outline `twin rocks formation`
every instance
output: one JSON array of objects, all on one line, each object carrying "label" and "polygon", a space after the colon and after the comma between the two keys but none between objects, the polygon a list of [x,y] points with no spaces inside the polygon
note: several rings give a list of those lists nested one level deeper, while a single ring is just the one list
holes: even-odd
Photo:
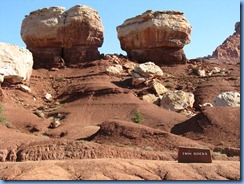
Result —
[{"label": "twin rocks formation", "polygon": [[127,20],[121,25],[117,27],[118,37],[120,41],[121,48],[127,52],[129,58],[137,60],[141,62],[152,61],[159,65],[164,64],[181,63],[185,63],[187,59],[184,53],[183,48],[186,44],[190,43],[191,26],[188,22],[183,13],[178,11],[155,11],[150,10],[143,13],[143,14]]},{"label": "twin rocks formation", "polygon": [[64,7],[53,7],[40,9],[32,12],[23,20],[21,30],[21,36],[30,51],[32,52],[34,60],[34,67],[37,68],[42,67],[46,68],[55,67],[61,67],[65,65],[72,66],[84,61],[96,60],[100,58],[100,54],[97,48],[102,46],[103,42],[103,35],[104,29],[97,11],[89,7],[81,5],[77,5],[64,12]]},{"label": "twin rocks formation", "polygon": [[[33,55],[35,68],[44,67],[44,68],[68,66],[76,65],[83,62],[99,59],[101,57],[98,48],[102,46],[104,29],[100,18],[97,11],[89,7],[81,5],[77,5],[66,11],[65,12],[63,7],[53,7],[40,9],[32,12],[22,21],[21,34],[22,38]],[[117,27],[118,37],[120,41],[122,49],[126,51],[129,58],[139,61],[139,62],[152,61],[159,65],[173,63],[183,63],[187,61],[183,49],[184,45],[190,43],[191,26],[181,12],[175,11],[153,11],[149,10],[143,14],[127,20],[121,25]]]}]

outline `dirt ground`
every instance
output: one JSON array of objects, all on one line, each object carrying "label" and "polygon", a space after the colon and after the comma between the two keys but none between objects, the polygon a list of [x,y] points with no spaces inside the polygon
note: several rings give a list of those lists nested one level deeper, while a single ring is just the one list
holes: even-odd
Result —
[{"label": "dirt ground", "polygon": [[[203,62],[192,62],[170,66],[161,66],[165,75],[157,80],[165,85],[169,90],[181,90],[195,94],[195,105],[190,111],[195,113],[195,117],[167,110],[157,105],[141,100],[142,94],[154,93],[150,86],[144,84],[137,86],[132,86],[132,77],[125,67],[122,75],[110,75],[106,73],[106,67],[116,64],[107,58],[95,61],[83,64],[78,68],[66,68],[53,71],[43,69],[33,70],[32,77],[28,84],[32,92],[22,91],[19,85],[2,84],[1,95],[3,110],[2,117],[7,120],[0,124],[0,155],[3,161],[0,165],[0,179],[7,180],[154,180],[240,180],[240,159],[238,155],[230,157],[225,155],[213,157],[213,164],[181,164],[177,162],[177,151],[179,146],[207,147],[213,150],[223,150],[227,148],[240,149],[240,107],[200,107],[201,104],[208,102],[213,104],[213,100],[220,92],[229,91],[240,91],[240,63],[214,63],[207,60]],[[207,71],[214,67],[219,67],[226,73],[203,77],[193,74],[191,67],[202,67]],[[131,120],[139,109],[143,120],[142,124],[136,124]],[[122,65],[130,60],[121,56],[117,61]],[[52,94],[50,99],[45,98],[45,94]],[[59,124],[55,128],[55,122]]]}]

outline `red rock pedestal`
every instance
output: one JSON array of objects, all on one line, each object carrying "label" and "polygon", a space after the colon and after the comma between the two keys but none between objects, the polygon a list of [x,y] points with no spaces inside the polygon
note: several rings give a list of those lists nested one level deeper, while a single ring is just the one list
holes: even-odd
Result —
[{"label": "red rock pedestal", "polygon": [[210,149],[197,148],[185,147],[179,147],[178,154],[178,162],[183,163],[212,163],[212,159]]},{"label": "red rock pedestal", "polygon": [[138,60],[141,64],[142,63],[149,61],[153,61],[153,62],[158,65],[167,64],[175,64],[177,60],[178,65],[179,64],[183,64],[187,62],[187,59],[183,50],[184,49],[178,48],[156,48],[152,49],[141,49],[133,50],[129,52],[127,52],[129,58]]},{"label": "red rock pedestal", "polygon": [[65,47],[63,54],[64,60],[67,66],[75,66],[80,63],[84,62],[91,61],[99,59],[101,59],[101,56],[97,48],[81,47],[80,47],[76,46],[78,47],[66,48]]}]

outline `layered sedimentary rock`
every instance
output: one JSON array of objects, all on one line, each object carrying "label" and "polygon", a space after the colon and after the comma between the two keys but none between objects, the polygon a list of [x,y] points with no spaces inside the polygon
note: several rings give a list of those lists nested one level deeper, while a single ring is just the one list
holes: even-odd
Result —
[{"label": "layered sedimentary rock", "polygon": [[120,40],[121,48],[127,52],[128,57],[140,61],[138,62],[152,61],[159,64],[183,63],[187,60],[183,50],[183,48],[185,45],[190,43],[191,26],[188,22],[183,13],[178,11],[155,11],[149,10],[141,15],[128,19],[121,25],[117,27],[117,31],[119,40]]},{"label": "layered sedimentary rock", "polygon": [[21,30],[21,36],[28,48],[33,54],[35,67],[44,67],[48,68],[53,67],[61,67],[65,65],[74,65],[84,61],[96,60],[96,59],[100,58],[100,54],[97,48],[102,46],[103,42],[103,33],[104,31],[103,26],[97,11],[89,7],[81,5],[77,5],[65,11],[63,7],[53,7],[40,9],[32,12],[23,20]]},{"label": "layered sedimentary rock", "polygon": [[235,25],[235,30],[234,34],[230,36],[218,47],[216,49],[213,53],[212,56],[220,61],[231,63],[236,63],[240,62],[240,22],[237,22]]},{"label": "layered sedimentary rock", "polygon": [[2,77],[1,83],[4,79],[5,80],[11,83],[15,83],[28,81],[30,79],[32,72],[33,62],[33,58],[31,52],[30,52],[26,49],[25,48],[10,44],[0,42],[0,76],[2,76]]}]

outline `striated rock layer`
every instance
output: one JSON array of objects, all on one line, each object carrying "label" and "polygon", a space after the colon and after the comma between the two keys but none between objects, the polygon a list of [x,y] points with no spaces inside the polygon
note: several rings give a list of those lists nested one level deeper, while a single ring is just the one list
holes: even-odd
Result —
[{"label": "striated rock layer", "polygon": [[240,26],[240,22],[237,22],[235,25],[235,33],[227,38],[220,46],[216,48],[217,49],[213,52],[212,56],[220,61],[231,63],[236,63],[240,62]]},{"label": "striated rock layer", "polygon": [[101,57],[97,47],[102,47],[103,41],[103,33],[104,31],[103,26],[97,11],[89,7],[81,5],[77,5],[64,12],[64,7],[54,7],[39,9],[30,13],[22,22],[21,32],[21,36],[28,48],[33,53],[34,61],[34,67],[44,67],[48,68],[53,67],[61,67],[65,65],[73,65],[85,61],[95,60]]},{"label": "striated rock layer", "polygon": [[190,25],[182,12],[174,11],[155,11],[149,10],[141,15],[128,19],[121,25],[117,27],[118,37],[120,41],[121,48],[126,51],[129,57],[133,59],[140,61],[138,62],[152,61],[159,64],[183,63],[187,60],[183,50],[183,48],[185,45],[190,43],[191,25]]}]

